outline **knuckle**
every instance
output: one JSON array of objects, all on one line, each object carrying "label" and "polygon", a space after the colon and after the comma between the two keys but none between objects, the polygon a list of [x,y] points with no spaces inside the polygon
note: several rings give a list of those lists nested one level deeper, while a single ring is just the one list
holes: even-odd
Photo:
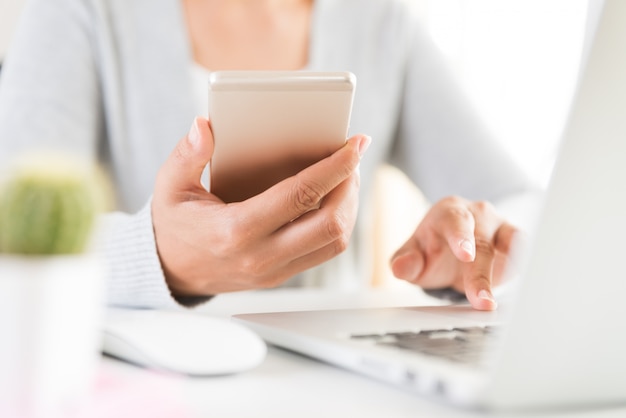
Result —
[{"label": "knuckle", "polygon": [[349,245],[349,237],[345,235],[335,240],[333,244],[335,253],[336,254],[340,254],[346,251]]},{"label": "knuckle", "polygon": [[213,232],[215,238],[213,243],[210,248],[210,250],[214,257],[221,260],[226,259],[231,256],[234,252],[236,246],[229,238],[230,234],[229,234],[222,230],[218,231],[217,230]]},{"label": "knuckle", "polygon": [[211,246],[211,253],[215,259],[223,261],[228,260],[234,257],[239,251],[236,244],[232,243],[227,240],[216,240],[215,244]]},{"label": "knuckle", "polygon": [[247,255],[249,256],[242,257],[240,263],[240,272],[248,279],[255,283],[264,283],[263,277],[264,278],[268,269],[268,265],[267,260],[262,257],[258,257],[255,255]]},{"label": "knuckle", "polygon": [[509,224],[505,224],[499,228],[494,237],[494,246],[497,250],[508,254],[512,247],[513,241],[519,239],[523,239],[523,235],[521,234],[520,230],[513,226]]},{"label": "knuckle", "polygon": [[492,213],[496,212],[494,207],[491,203],[487,201],[481,200],[482,201],[477,201],[472,204],[472,208],[474,212],[483,215]]},{"label": "knuckle", "polygon": [[465,199],[464,199],[459,196],[453,195],[442,198],[439,202],[439,204],[448,207],[460,207],[464,206],[465,202]]},{"label": "knuckle", "polygon": [[297,177],[298,181],[293,193],[294,195],[292,200],[296,206],[296,209],[300,211],[305,211],[317,205],[324,196],[325,195],[323,187],[310,180],[305,180],[298,176]]},{"label": "knuckle", "polygon": [[483,239],[479,238],[476,238],[475,242],[476,250],[477,253],[480,253],[490,257],[494,257],[496,253],[495,247],[494,243],[488,240]]},{"label": "knuckle", "polygon": [[327,229],[330,237],[333,241],[333,253],[336,255],[342,253],[348,248],[350,240],[351,232],[346,219],[341,214],[336,213],[327,224]]},{"label": "knuckle", "polygon": [[463,220],[467,220],[471,217],[471,213],[468,209],[467,202],[466,200],[460,197],[452,195],[454,196],[448,196],[440,200],[437,204],[445,215],[450,217],[454,219],[459,218]]},{"label": "knuckle", "polygon": [[460,204],[455,204],[447,207],[447,215],[452,219],[457,219],[466,222],[471,221],[473,217],[472,213],[465,207]]},{"label": "knuckle", "polygon": [[344,239],[347,234],[347,223],[345,217],[340,213],[336,212],[326,220],[325,225],[326,231],[329,237],[333,240],[339,240]]},{"label": "knuckle", "polygon": [[243,228],[242,224],[234,220],[224,220],[213,231],[215,239],[213,241],[211,247],[213,252],[218,258],[225,259],[230,258],[243,252],[246,246],[247,241],[248,231]]},{"label": "knuckle", "polygon": [[251,233],[250,228],[245,225],[241,222],[237,221],[232,221],[229,226],[228,231],[228,239],[238,248],[243,248],[249,242]]}]

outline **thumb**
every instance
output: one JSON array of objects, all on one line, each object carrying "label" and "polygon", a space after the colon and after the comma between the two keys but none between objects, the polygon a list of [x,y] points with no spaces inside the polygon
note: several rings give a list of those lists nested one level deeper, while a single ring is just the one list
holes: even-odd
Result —
[{"label": "thumb", "polygon": [[425,261],[421,250],[412,237],[399,249],[395,253],[392,257],[391,262],[391,269],[395,277],[414,283],[417,282],[424,268]]},{"label": "thumb", "polygon": [[201,181],[201,176],[205,167],[210,161],[212,157],[214,149],[214,141],[209,121],[201,117],[195,118],[188,134],[182,139],[178,143],[175,148],[161,168],[157,180],[157,190],[167,193],[165,194],[190,191],[204,190]]}]

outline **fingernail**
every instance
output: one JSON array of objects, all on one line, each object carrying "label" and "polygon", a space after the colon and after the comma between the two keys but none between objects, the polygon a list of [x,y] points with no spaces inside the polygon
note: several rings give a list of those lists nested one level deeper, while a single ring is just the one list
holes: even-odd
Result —
[{"label": "fingernail", "polygon": [[363,136],[359,143],[358,152],[359,152],[359,156],[363,156],[363,155],[369,147],[371,143],[372,139],[370,136]]},{"label": "fingernail", "polygon": [[463,239],[459,244],[460,247],[473,258],[475,257],[475,245],[470,241],[466,239]]},{"label": "fingernail", "polygon": [[189,142],[194,148],[197,147],[200,142],[200,137],[201,137],[199,128],[198,123],[198,118],[196,118],[193,122],[188,135],[188,140]]},{"label": "fingernail", "polygon": [[479,291],[477,296],[481,299],[487,300],[491,302],[496,303],[494,297],[493,299],[493,295],[487,290],[483,289]]}]

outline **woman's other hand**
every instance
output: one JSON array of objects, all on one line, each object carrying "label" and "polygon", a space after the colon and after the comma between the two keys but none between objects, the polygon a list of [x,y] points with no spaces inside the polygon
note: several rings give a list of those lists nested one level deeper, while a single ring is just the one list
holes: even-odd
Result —
[{"label": "woman's other hand", "polygon": [[460,292],[464,292],[474,308],[481,310],[494,310],[497,306],[490,289],[501,281],[513,239],[518,230],[498,216],[493,206],[486,202],[473,202],[457,197],[448,197],[440,201],[432,207],[409,240],[392,256],[391,267],[395,276],[420,286],[425,289],[452,288]]},{"label": "woman's other hand", "polygon": [[152,205],[153,222],[158,252],[170,289],[175,296],[200,296],[240,290],[275,287],[294,275],[330,259],[344,250],[348,244],[357,217],[359,178],[358,165],[361,156],[368,146],[371,139],[360,135],[350,138],[343,147],[332,155],[274,186],[266,191],[245,201],[227,204],[205,190],[200,181],[201,173],[213,154],[213,138],[209,121],[202,118],[196,118],[187,136],[180,141],[158,173]]}]

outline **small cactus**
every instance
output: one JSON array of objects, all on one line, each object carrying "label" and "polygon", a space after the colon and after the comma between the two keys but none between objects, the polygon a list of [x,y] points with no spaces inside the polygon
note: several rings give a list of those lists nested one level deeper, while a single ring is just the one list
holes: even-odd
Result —
[{"label": "small cactus", "polygon": [[64,158],[57,158],[52,162],[47,157],[45,161],[38,159],[33,159],[17,167],[8,180],[0,190],[0,253],[31,255],[44,255],[75,254],[84,252],[90,240],[96,217],[102,206],[102,190],[94,170],[88,169],[78,162]]}]

